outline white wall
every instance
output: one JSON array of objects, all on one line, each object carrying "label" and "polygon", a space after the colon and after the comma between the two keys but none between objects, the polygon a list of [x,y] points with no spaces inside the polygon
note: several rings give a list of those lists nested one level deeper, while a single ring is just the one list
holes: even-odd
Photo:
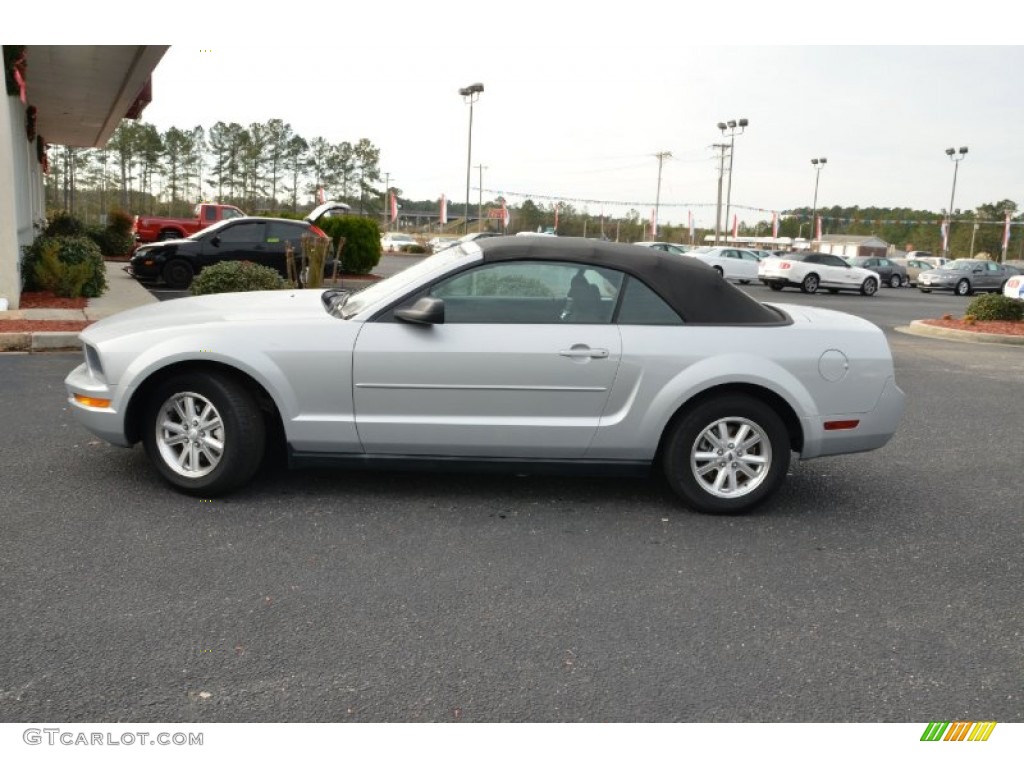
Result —
[{"label": "white wall", "polygon": [[33,223],[45,219],[43,174],[41,166],[36,157],[35,143],[28,141],[25,129],[25,106],[18,98],[2,93],[0,97],[0,298],[7,298],[9,309],[18,308],[21,286],[19,267],[21,247],[32,242],[36,234]]}]

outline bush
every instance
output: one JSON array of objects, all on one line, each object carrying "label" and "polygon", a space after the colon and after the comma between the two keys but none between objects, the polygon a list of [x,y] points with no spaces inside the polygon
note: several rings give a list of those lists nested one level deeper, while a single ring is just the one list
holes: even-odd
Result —
[{"label": "bush", "polygon": [[288,286],[286,282],[277,271],[272,268],[246,261],[226,261],[204,268],[191,284],[191,293],[196,296],[229,292],[242,292],[280,289]]},{"label": "bush", "polygon": [[[85,277],[74,295],[89,298],[100,296],[107,289],[106,270],[99,247],[90,238],[83,236],[50,236],[44,235],[39,237],[29,246],[24,249],[22,272],[26,290],[55,290],[44,286],[40,280],[39,270],[44,253],[54,250],[58,262],[67,267],[77,266],[72,273]],[[52,282],[55,278],[54,268],[51,264],[46,273],[47,279]],[[87,265],[82,268],[75,265]]]},{"label": "bush", "polygon": [[986,294],[973,299],[970,303],[965,314],[965,318],[970,317],[977,321],[1019,321],[1024,320],[1024,301],[999,294]]},{"label": "bush", "polygon": [[130,234],[123,234],[109,226],[105,227],[90,227],[87,234],[100,249],[102,254],[108,256],[117,256],[130,253],[134,245],[134,237]]},{"label": "bush", "polygon": [[45,290],[53,292],[56,296],[65,297],[81,297],[85,284],[91,276],[91,265],[87,262],[72,264],[61,262],[59,257],[60,247],[57,238],[48,238],[41,248],[40,258],[35,270],[35,281]]},{"label": "bush", "polygon": [[54,236],[81,237],[87,235],[87,227],[80,219],[73,215],[63,211],[60,211],[53,215],[48,222],[43,234],[47,236]]},{"label": "bush", "polygon": [[378,264],[381,256],[380,231],[376,221],[354,216],[320,218],[315,224],[331,238],[335,249],[340,238],[345,238],[341,267],[343,272],[354,274],[368,274]]}]

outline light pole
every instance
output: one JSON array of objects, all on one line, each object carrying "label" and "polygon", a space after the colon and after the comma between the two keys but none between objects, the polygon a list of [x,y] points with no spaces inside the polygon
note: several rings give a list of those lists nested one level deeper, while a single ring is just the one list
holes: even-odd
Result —
[{"label": "light pole", "polygon": [[726,144],[716,144],[712,146],[720,152],[719,163],[719,169],[717,189],[716,221],[715,226],[715,238],[714,242],[717,247],[720,241],[721,223],[722,193],[723,179],[725,163],[725,152],[728,147]]},{"label": "light pole", "polygon": [[478,232],[482,232],[482,183],[482,172],[488,167],[481,164],[477,165],[479,175],[478,198]]},{"label": "light pole", "polygon": [[718,123],[717,126],[724,136],[730,137],[729,152],[729,175],[726,205],[726,218],[725,225],[729,228],[729,217],[731,205],[731,190],[732,172],[734,164],[734,139],[737,134],[742,134],[750,122],[746,119],[741,119]]},{"label": "light pole", "polygon": [[816,230],[816,210],[820,173],[824,166],[827,162],[827,158],[812,158],[811,161],[816,170],[816,179],[812,211],[811,228],[809,237],[809,241],[813,242],[813,237]]},{"label": "light pole", "polygon": [[484,91],[484,87],[482,83],[475,83],[459,89],[459,92],[464,98],[465,103],[469,104],[469,124],[468,135],[466,196],[465,219],[465,231],[468,235],[469,229],[470,193],[472,144],[473,105],[479,98],[479,94]]},{"label": "light pole", "polygon": [[959,162],[963,159],[968,152],[968,147],[962,146],[958,151],[952,147],[946,149],[945,152],[950,159],[954,162],[954,172],[950,204],[948,210],[947,233],[946,231],[947,245],[946,254],[948,257],[951,253],[951,228],[954,209],[953,205],[954,203],[957,175]]}]

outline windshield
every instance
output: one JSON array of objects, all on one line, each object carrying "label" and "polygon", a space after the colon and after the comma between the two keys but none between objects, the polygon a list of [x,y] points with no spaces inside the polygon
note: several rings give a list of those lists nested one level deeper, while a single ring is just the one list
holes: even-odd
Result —
[{"label": "windshield", "polygon": [[405,287],[416,283],[424,276],[458,260],[475,251],[479,254],[479,247],[459,244],[449,247],[438,253],[428,257],[390,277],[379,281],[354,294],[349,295],[344,301],[334,305],[331,309],[333,315],[346,319],[350,318],[378,300],[402,291]]}]

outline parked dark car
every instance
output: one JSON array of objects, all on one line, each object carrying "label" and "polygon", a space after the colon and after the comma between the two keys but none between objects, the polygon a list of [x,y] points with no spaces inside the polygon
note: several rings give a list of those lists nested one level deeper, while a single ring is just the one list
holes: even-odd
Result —
[{"label": "parked dark car", "polygon": [[854,266],[871,270],[879,274],[883,284],[893,288],[908,286],[910,282],[906,267],[890,259],[882,257],[855,257],[847,260]]},{"label": "parked dark car", "polygon": [[343,203],[326,203],[313,210],[303,221],[265,217],[245,217],[221,221],[186,238],[171,240],[140,246],[131,257],[128,272],[141,281],[163,281],[169,288],[182,289],[190,286],[194,277],[205,267],[225,261],[248,261],[271,267],[287,278],[286,253],[289,243],[300,255],[302,236],[313,235],[326,239],[327,235],[312,223],[326,213],[349,210]]}]

